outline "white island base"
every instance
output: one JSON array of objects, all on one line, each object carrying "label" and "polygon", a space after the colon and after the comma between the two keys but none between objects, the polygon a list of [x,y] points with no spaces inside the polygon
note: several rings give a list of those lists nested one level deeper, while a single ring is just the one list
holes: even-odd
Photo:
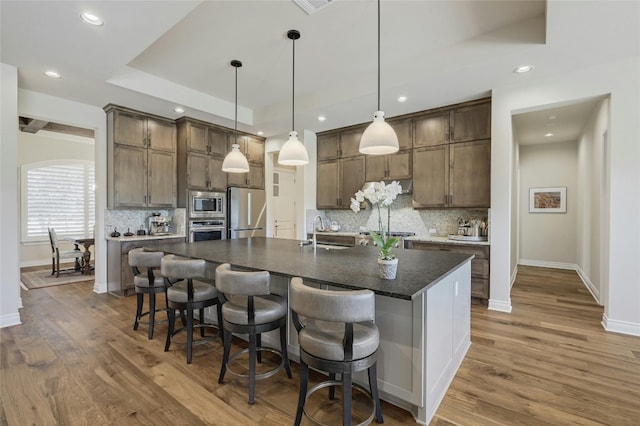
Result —
[{"label": "white island base", "polygon": [[[376,295],[376,323],[380,332],[380,346],[378,350],[378,386],[381,398],[412,413],[418,424],[428,425],[445,395],[470,345],[470,260],[410,300]],[[299,360],[299,350],[296,331],[290,320],[288,332],[288,345],[289,357],[293,360]],[[289,278],[272,275],[272,290],[286,297]],[[279,347],[278,335],[271,332],[264,335],[263,341],[275,348]],[[368,388],[366,372],[361,372],[354,376],[354,381]],[[305,281],[305,285],[315,285],[311,282]],[[327,288],[326,284],[315,287]],[[336,290],[341,288],[329,287]]]}]

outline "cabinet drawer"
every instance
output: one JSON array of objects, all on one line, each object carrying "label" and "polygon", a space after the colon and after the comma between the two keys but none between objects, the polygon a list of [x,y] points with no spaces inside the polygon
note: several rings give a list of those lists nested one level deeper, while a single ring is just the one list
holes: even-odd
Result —
[{"label": "cabinet drawer", "polygon": [[472,277],[489,278],[489,259],[482,259],[474,258],[471,263],[471,273]]},{"label": "cabinet drawer", "polygon": [[417,241],[408,241],[407,248],[413,249],[430,250],[450,251],[460,253],[476,255],[476,259],[489,259],[489,247],[485,246],[478,246],[454,244],[437,243]]},{"label": "cabinet drawer", "polygon": [[476,298],[485,299],[489,299],[489,279],[478,278],[472,277],[471,282],[471,296]]}]

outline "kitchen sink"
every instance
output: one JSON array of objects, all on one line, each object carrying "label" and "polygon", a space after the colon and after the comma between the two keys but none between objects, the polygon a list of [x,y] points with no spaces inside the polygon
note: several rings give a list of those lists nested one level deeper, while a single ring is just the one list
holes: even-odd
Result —
[{"label": "kitchen sink", "polygon": [[[320,243],[318,244],[317,245],[317,249],[334,250],[338,250],[347,249],[350,247],[348,246],[337,245],[325,244]],[[313,245],[309,246],[312,247],[313,247]]]}]

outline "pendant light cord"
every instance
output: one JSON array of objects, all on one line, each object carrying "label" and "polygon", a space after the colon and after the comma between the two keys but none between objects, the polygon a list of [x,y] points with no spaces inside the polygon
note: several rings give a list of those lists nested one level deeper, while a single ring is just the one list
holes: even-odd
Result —
[{"label": "pendant light cord", "polygon": [[292,74],[292,131],[295,131],[295,112],[294,114],[295,108],[295,38],[292,39],[293,49]]},{"label": "pendant light cord", "polygon": [[380,80],[381,82],[380,75],[380,51],[381,53],[380,44],[380,0],[378,0],[378,41],[377,39],[378,47],[378,103],[377,110],[380,111]]},{"label": "pendant light cord", "polygon": [[238,70],[237,66],[235,69],[235,109],[234,130],[234,140],[237,145],[237,120],[238,100],[238,78],[237,76]]}]

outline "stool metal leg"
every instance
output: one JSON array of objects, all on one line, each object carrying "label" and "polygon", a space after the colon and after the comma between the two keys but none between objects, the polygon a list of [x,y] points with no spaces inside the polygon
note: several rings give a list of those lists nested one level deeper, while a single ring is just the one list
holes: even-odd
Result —
[{"label": "stool metal leg", "polygon": [[224,383],[224,378],[226,371],[228,361],[229,361],[231,341],[231,331],[225,330],[221,323],[220,331],[222,332],[224,350],[223,353],[223,358],[219,377],[218,382],[220,384]]},{"label": "stool metal leg", "polygon": [[377,423],[381,424],[384,422],[381,407],[378,391],[377,382],[377,363],[374,363],[368,370],[368,375],[370,388],[373,401],[375,405],[375,411],[376,419]]},{"label": "stool metal leg", "polygon": [[[330,387],[329,385],[329,398],[330,400],[334,400],[335,398],[335,386],[331,385]],[[329,373],[329,380],[331,381],[335,381],[336,377],[336,374],[334,373]]]},{"label": "stool metal leg", "polygon": [[352,377],[351,373],[342,373],[343,400],[343,426],[351,426],[351,422],[352,388]]},{"label": "stool metal leg", "polygon": [[[205,309],[199,309],[199,324],[201,325],[205,323],[204,310]],[[200,333],[201,337],[205,337],[205,331],[204,327],[200,327]]]},{"label": "stool metal leg", "polygon": [[193,332],[193,321],[194,323],[193,314],[193,310],[188,308],[187,313],[187,351],[187,364],[191,364],[192,358],[192,352]]},{"label": "stool metal leg", "polygon": [[149,322],[148,339],[152,339],[153,337],[155,319],[155,315],[156,305],[155,307],[156,297],[155,292],[152,292],[148,295],[149,299]]},{"label": "stool metal leg", "polygon": [[137,293],[137,298],[136,315],[133,330],[137,330],[139,325],[139,321],[142,313],[143,305],[143,294],[141,293]]},{"label": "stool metal leg", "polygon": [[256,351],[256,346],[258,338],[255,333],[250,333],[249,336],[249,405],[254,403],[255,390],[255,386],[256,378],[255,380],[256,368],[256,360],[257,356]]},{"label": "stool metal leg", "polygon": [[173,309],[168,309],[167,313],[168,315],[168,326],[167,337],[164,351],[166,352],[169,350],[174,330],[175,320],[175,310]]},{"label": "stool metal leg", "polygon": [[296,416],[294,426],[299,426],[301,422],[306,396],[307,391],[309,370],[308,367],[304,361],[300,360],[300,386],[298,403]]},{"label": "stool metal leg", "polygon": [[292,378],[291,370],[289,361],[288,356],[286,338],[286,324],[281,326],[279,331],[280,335],[281,352],[283,360],[284,367],[288,378]]}]

